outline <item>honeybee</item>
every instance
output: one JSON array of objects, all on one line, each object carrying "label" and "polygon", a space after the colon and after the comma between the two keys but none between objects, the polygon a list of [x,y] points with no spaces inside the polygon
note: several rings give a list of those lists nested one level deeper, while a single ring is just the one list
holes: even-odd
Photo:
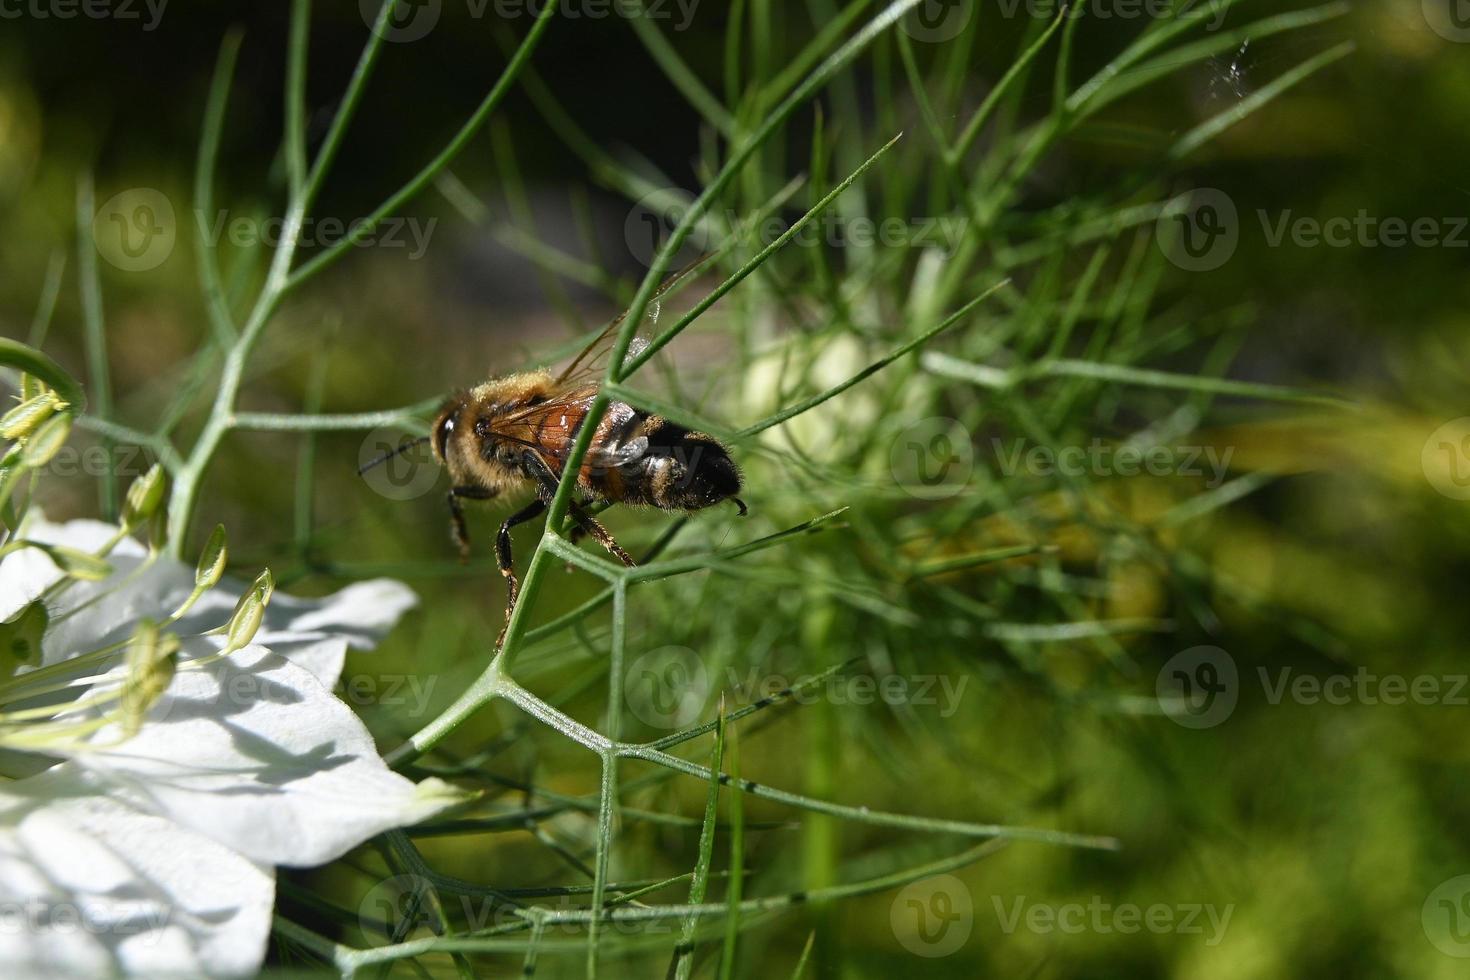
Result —
[{"label": "honeybee", "polygon": [[[617,318],[558,375],[542,369],[498,377],[450,396],[437,414],[428,437],[435,460],[447,470],[452,484],[447,494],[452,536],[463,562],[470,556],[470,543],[462,505],[463,500],[489,500],[504,494],[532,492],[535,498],[502,522],[496,538],[497,565],[507,584],[507,626],[520,592],[511,549],[511,528],[542,515],[554,495],[564,468],[598,390],[623,317]],[[616,400],[607,407],[577,473],[576,488],[582,499],[572,501],[569,512],[578,529],[590,536],[627,567],[636,562],[586,509],[594,502],[654,507],[671,511],[697,511],[730,499],[743,517],[748,507],[738,498],[742,477],[727,448],[713,437]],[[630,350],[639,351],[647,342],[637,341]],[[503,627],[495,645],[504,643]]]}]

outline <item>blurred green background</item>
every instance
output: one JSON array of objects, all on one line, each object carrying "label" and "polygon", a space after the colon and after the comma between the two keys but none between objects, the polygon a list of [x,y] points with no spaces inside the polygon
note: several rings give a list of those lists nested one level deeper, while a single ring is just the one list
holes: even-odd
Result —
[{"label": "blurred green background", "polygon": [[[1018,842],[915,893],[896,887],[745,923],[734,975],[788,976],[813,936],[806,976],[1464,976],[1470,942],[1467,752],[1470,508],[1455,477],[1470,472],[1470,429],[1436,430],[1468,413],[1470,41],[1447,4],[1384,0],[1194,59],[1089,117],[1022,170],[999,212],[979,223],[957,203],[924,107],[953,136],[1046,22],[1050,6],[954,2],[932,13],[957,33],[938,41],[910,22],[884,36],[759,154],[721,207],[745,216],[802,174],[809,179],[777,213],[789,221],[902,128],[905,134],[839,212],[920,221],[957,214],[974,249],[951,297],[929,292],[947,256],[906,245],[792,244],[680,339],[644,385],[736,430],[837,382],[1003,278],[1012,284],[964,326],[742,450],[752,517],[719,507],[678,529],[670,553],[702,554],[850,507],[816,534],[631,593],[624,736],[653,740],[675,727],[638,672],[675,685],[680,727],[853,659],[811,704],[772,706],[740,722],[740,773],[763,784],[875,810],[1108,836],[1116,851]],[[623,16],[558,16],[532,60],[541,97],[520,83],[439,183],[398,210],[404,244],[356,248],[287,301],[252,363],[242,407],[259,412],[363,412],[409,405],[544,358],[619,311],[643,271],[658,225],[626,180],[698,192],[720,139]],[[62,277],[45,349],[87,379],[78,278],[77,185],[91,173],[98,203],[146,187],[172,203],[175,244],[163,260],[137,272],[100,262],[115,419],[147,430],[175,405],[186,446],[214,389],[192,211],[195,150],[219,41],[235,25],[245,34],[218,161],[217,204],[258,231],[282,200],[281,111],[288,5],[196,3],[102,18],[6,7],[0,51],[0,332],[25,340],[49,273]],[[232,433],[210,473],[193,530],[225,522],[240,575],[268,564],[290,591],[319,592],[373,573],[405,578],[424,600],[381,650],[350,657],[344,692],[388,749],[425,724],[483,669],[502,621],[503,586],[487,554],[500,511],[474,512],[475,564],[455,565],[438,482],[396,499],[352,469],[391,433]],[[471,822],[414,834],[430,867],[495,889],[586,883],[599,774],[593,756],[497,704],[420,763],[488,792]],[[389,44],[315,212],[347,223],[368,212],[434,154],[482,98],[531,18],[445,1],[422,39]],[[790,65],[814,38],[849,36],[879,5],[703,1],[652,23],[716,101],[736,95],[735,132],[760,118],[746,94]],[[835,819],[746,798],[745,897],[825,888],[957,854],[974,841]],[[614,879],[663,879],[693,867],[705,784],[626,762]],[[608,622],[603,609],[529,647],[516,666],[524,684],[594,728],[606,721]],[[1054,356],[1329,393],[1337,405],[1071,377],[996,390],[958,379],[935,355],[1002,369]],[[358,919],[394,860],[371,847],[331,867],[284,876],[281,912],[347,944],[382,944]],[[1089,471],[1076,480],[1006,464],[1013,446],[1044,447],[1128,441],[1229,451],[1229,478]],[[1194,188],[1218,188],[1235,209],[1236,247],[1211,269],[1183,269],[1145,221],[1118,217]],[[313,10],[307,140],[319,140],[367,32],[358,3]],[[998,181],[1026,126],[1051,114],[1055,38],[962,165],[976,185]],[[1098,0],[1069,34],[1072,85],[1104,66],[1150,23]],[[1356,215],[1430,221],[1440,244],[1313,244],[1274,229]],[[940,491],[907,478],[904,447],[936,416],[958,424],[973,464]],[[674,938],[642,933],[604,939],[608,976],[663,976]],[[1197,683],[1224,670],[1228,708],[1199,728],[1162,695],[1179,669]],[[47,479],[49,517],[96,516],[99,481],[83,471]],[[676,518],[613,510],[607,523],[635,555],[649,549]],[[536,608],[542,624],[598,592],[596,580],[559,571]],[[226,281],[245,298],[262,273],[261,251],[222,247]],[[1169,152],[1193,126],[1238,109],[1243,119],[1191,153]],[[541,955],[539,976],[580,973],[578,933]],[[1273,81],[1345,40],[1353,52],[1277,94]],[[1282,9],[1248,2],[1230,8],[1219,31],[1242,29]],[[1350,679],[1342,704],[1278,684]],[[520,955],[473,956],[481,976],[515,975]],[[1436,694],[1383,704],[1387,675]],[[313,970],[310,955],[281,942],[272,968]],[[695,975],[718,974],[719,936],[699,945]],[[981,564],[971,558],[1014,544],[1035,553]],[[422,970],[453,976],[448,958],[423,957]],[[453,897],[459,929],[484,926]],[[668,302],[685,309],[717,276]],[[539,532],[516,533],[523,562]]]}]

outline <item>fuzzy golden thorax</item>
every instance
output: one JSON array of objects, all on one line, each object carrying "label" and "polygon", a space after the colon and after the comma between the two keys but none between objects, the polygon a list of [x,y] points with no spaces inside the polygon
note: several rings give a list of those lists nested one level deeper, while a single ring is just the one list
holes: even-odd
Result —
[{"label": "fuzzy golden thorax", "polygon": [[532,482],[520,464],[520,448],[496,438],[489,431],[495,417],[550,398],[555,390],[555,381],[547,370],[518,373],[491,380],[452,396],[438,413],[432,430],[431,443],[435,457],[448,470],[453,486],[476,486],[495,493],[524,488]]}]

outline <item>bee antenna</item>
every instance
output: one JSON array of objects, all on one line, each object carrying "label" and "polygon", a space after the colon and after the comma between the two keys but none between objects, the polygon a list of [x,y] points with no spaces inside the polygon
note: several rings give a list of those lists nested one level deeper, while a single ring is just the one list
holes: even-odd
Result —
[{"label": "bee antenna", "polygon": [[383,464],[417,446],[430,441],[430,436],[420,436],[381,456],[377,457],[362,465],[357,470],[357,474],[360,476],[379,465]]}]

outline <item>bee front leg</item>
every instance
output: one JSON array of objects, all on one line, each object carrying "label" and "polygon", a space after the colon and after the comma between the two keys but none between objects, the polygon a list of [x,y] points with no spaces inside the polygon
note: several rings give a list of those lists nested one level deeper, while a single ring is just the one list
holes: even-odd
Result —
[{"label": "bee front leg", "polygon": [[519,593],[519,583],[514,571],[510,531],[514,526],[533,519],[541,514],[546,508],[546,503],[538,498],[521,510],[509,517],[501,526],[497,536],[496,547],[497,560],[500,572],[507,582],[506,624],[501,630],[496,642],[496,650],[500,649],[503,644],[508,627]]},{"label": "bee front leg", "polygon": [[447,500],[451,516],[451,532],[459,550],[461,563],[467,563],[471,554],[469,537],[460,499],[485,500],[493,498],[497,492],[480,487],[467,485],[451,488],[447,495]]}]

